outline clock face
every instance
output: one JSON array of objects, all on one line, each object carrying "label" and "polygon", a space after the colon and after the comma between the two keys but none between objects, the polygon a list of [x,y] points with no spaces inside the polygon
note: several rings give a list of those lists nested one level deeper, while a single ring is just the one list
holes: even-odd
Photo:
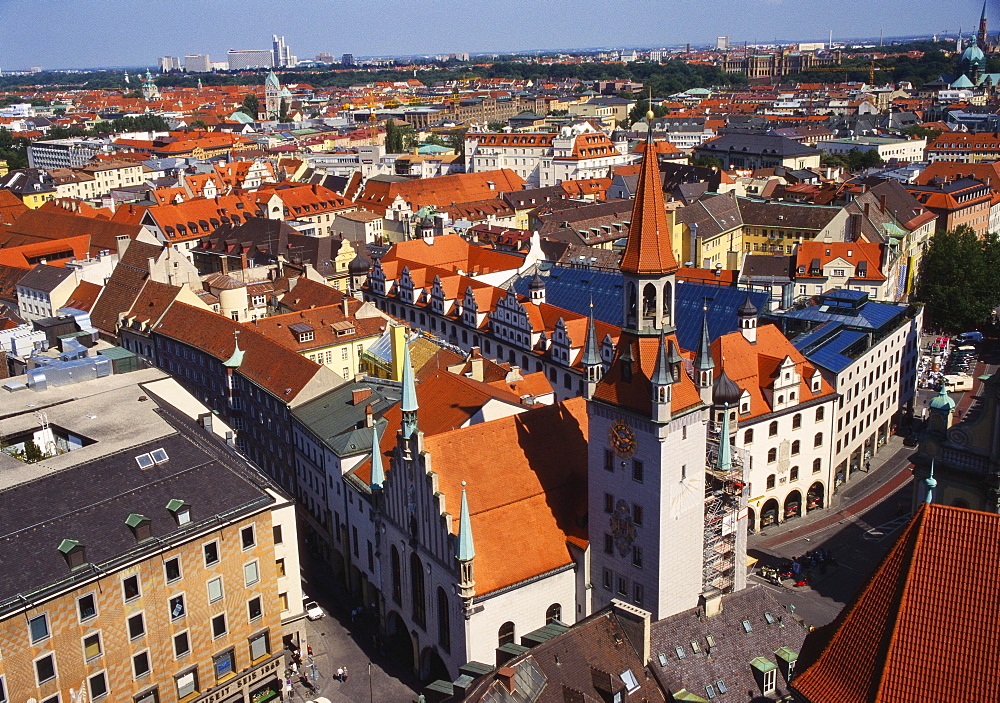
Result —
[{"label": "clock face", "polygon": [[624,500],[618,500],[610,520],[610,527],[616,548],[620,556],[626,556],[634,543],[636,535],[636,531],[630,507]]},{"label": "clock face", "polygon": [[609,440],[616,453],[623,458],[629,458],[636,452],[636,440],[635,435],[631,428],[622,420],[618,420],[609,427]]}]

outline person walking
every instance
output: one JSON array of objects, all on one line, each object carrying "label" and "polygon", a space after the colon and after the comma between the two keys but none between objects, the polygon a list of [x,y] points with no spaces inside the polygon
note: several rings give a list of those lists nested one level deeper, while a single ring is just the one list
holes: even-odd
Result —
[{"label": "person walking", "polygon": [[344,682],[346,682],[348,678],[348,671],[346,665],[343,669],[342,680]]},{"label": "person walking", "polygon": [[337,680],[342,682],[344,679],[344,669],[341,667],[342,668],[338,668],[336,676],[337,676]]}]

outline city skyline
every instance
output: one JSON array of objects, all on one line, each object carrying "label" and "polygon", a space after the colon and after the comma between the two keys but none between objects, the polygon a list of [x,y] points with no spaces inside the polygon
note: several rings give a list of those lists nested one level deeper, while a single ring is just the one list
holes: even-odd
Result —
[{"label": "city skyline", "polygon": [[[159,56],[204,53],[221,62],[229,49],[269,49],[272,34],[283,35],[302,61],[322,52],[360,56],[396,56],[568,49],[590,47],[714,44],[715,36],[728,35],[734,44],[772,42],[778,40],[822,40],[833,30],[833,37],[901,36],[963,31],[971,34],[983,5],[975,0],[963,0],[942,20],[939,6],[926,1],[885,0],[877,16],[860,0],[845,0],[833,8],[819,0],[802,0],[792,13],[784,0],[752,0],[737,6],[718,0],[678,0],[675,4],[582,0],[568,9],[548,1],[509,0],[502,8],[507,30],[482,32],[497,25],[483,18],[497,14],[498,5],[477,0],[463,3],[412,1],[395,5],[386,17],[386,2],[365,5],[324,0],[310,5],[307,12],[287,0],[243,0],[180,0],[168,6],[112,0],[70,0],[47,9],[46,23],[28,24],[23,21],[36,8],[25,0],[9,0],[0,6],[0,20],[10,27],[25,27],[22,32],[9,36],[0,52],[0,70],[18,70],[34,66],[49,68],[83,68],[101,66],[154,66]],[[387,29],[377,34],[363,28],[372,24]],[[990,2],[993,18],[1000,15]]]}]

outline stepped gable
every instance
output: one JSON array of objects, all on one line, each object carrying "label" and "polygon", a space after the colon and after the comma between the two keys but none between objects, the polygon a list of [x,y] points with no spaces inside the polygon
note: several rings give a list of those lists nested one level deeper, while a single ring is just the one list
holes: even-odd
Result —
[{"label": "stepped gable", "polygon": [[864,587],[833,624],[809,637],[804,648],[822,648],[817,658],[794,679],[791,686],[811,703],[891,703],[958,700],[996,701],[1000,695],[1000,592],[1000,515],[924,503]]}]

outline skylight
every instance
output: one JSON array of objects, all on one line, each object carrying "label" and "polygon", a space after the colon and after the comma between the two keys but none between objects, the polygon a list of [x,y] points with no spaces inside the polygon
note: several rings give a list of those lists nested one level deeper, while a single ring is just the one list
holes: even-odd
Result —
[{"label": "skylight", "polygon": [[709,699],[715,699],[717,694],[712,684],[706,685],[706,691]]},{"label": "skylight", "polygon": [[639,688],[639,684],[631,669],[626,669],[620,676],[622,682],[626,685],[628,693],[630,694]]},{"label": "skylight", "polygon": [[769,612],[765,611],[764,616],[768,624],[774,624],[776,621],[772,614]]},{"label": "skylight", "polygon": [[706,642],[707,644],[710,649],[714,649],[716,645],[715,640],[713,635],[706,635]]},{"label": "skylight", "polygon": [[749,620],[744,620],[742,623],[744,629],[746,633],[748,633],[752,632],[752,628],[751,624]]},{"label": "skylight", "polygon": [[723,680],[718,680],[716,683],[719,693],[723,694],[727,692],[727,688]]},{"label": "skylight", "polygon": [[683,646],[677,646],[675,649],[678,659],[682,660],[686,658],[686,653]]},{"label": "skylight", "polygon": [[153,466],[155,462],[149,453],[145,453],[135,457],[136,462],[141,470],[146,470]]},{"label": "skylight", "polygon": [[661,667],[666,667],[667,665],[667,659],[664,653],[659,653],[658,656],[658,660]]},{"label": "skylight", "polygon": [[165,463],[168,459],[168,456],[165,450],[161,448],[157,448],[150,453],[152,460],[157,464]]}]

